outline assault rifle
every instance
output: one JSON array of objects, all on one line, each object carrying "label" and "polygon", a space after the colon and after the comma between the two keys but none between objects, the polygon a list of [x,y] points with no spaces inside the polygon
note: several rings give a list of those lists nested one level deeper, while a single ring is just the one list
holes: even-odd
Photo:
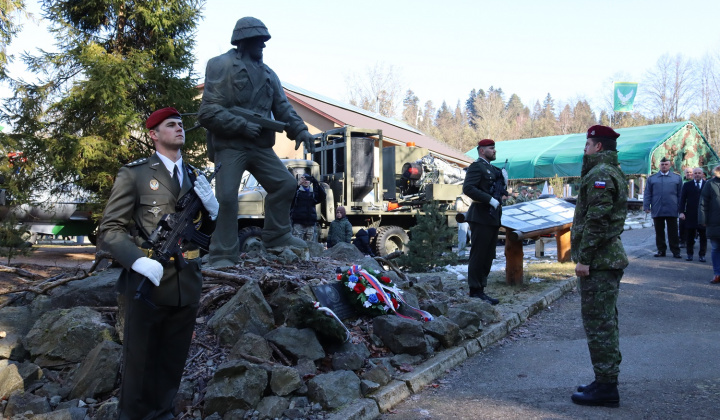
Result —
[{"label": "assault rifle", "polygon": [[[182,253],[182,246],[190,242],[195,243],[199,248],[208,251],[210,242],[210,236],[198,231],[195,226],[199,223],[198,213],[203,209],[203,204],[196,192],[192,189],[178,200],[175,213],[163,215],[154,231],[150,235],[147,240],[148,248],[153,250],[150,257],[164,265],[174,258],[178,270],[182,270],[188,264]],[[145,277],[141,282],[135,293],[134,300],[142,299],[152,307],[156,307],[149,298],[150,292],[155,285]],[[212,174],[208,178],[208,183],[212,180],[222,165],[219,163]]]},{"label": "assault rifle", "polygon": [[[234,106],[228,110],[231,113],[243,117],[246,121],[257,124],[264,128],[280,133],[284,131],[287,127],[287,124],[283,122],[264,117],[259,114],[241,107]],[[184,131],[187,133],[203,126],[199,123],[194,126]],[[182,114],[185,115],[197,115],[197,113],[191,113],[189,114]]]},{"label": "assault rifle", "polygon": [[490,190],[490,194],[494,198],[499,202],[502,203],[502,197],[509,195],[506,189],[506,184],[507,180],[505,178],[506,171],[506,167],[508,162],[507,158],[501,171],[503,171],[503,176],[497,177]]}]

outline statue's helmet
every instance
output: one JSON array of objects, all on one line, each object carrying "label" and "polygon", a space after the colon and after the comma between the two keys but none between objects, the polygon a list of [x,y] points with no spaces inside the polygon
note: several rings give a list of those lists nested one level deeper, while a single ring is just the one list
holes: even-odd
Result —
[{"label": "statue's helmet", "polygon": [[271,38],[271,37],[266,26],[259,19],[252,17],[243,17],[237,21],[232,35],[231,44],[235,45],[239,45],[240,41],[248,38],[257,37],[263,37],[265,42]]}]

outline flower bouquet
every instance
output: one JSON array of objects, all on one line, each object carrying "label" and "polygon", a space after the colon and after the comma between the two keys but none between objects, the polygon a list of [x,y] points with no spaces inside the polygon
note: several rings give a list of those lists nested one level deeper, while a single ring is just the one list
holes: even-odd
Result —
[{"label": "flower bouquet", "polygon": [[370,269],[364,269],[358,265],[354,265],[343,271],[338,269],[337,279],[343,282],[350,301],[358,307],[362,313],[374,316],[384,315],[389,313],[393,313],[404,318],[416,319],[402,314],[398,311],[403,305],[418,313],[423,321],[432,320],[432,315],[426,312],[410,306],[402,299],[402,292],[392,281],[389,277],[379,275]]}]

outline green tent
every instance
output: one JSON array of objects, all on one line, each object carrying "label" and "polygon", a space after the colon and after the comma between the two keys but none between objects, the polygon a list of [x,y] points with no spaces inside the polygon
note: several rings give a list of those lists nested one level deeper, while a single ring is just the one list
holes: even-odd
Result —
[{"label": "green tent", "polygon": [[[719,162],[718,156],[712,149],[702,133],[693,122],[682,122],[616,129],[620,136],[618,140],[618,154],[621,167],[626,175],[646,175],[657,172],[659,160],[665,156],[672,160],[675,172],[681,172],[684,167],[703,167],[708,174],[711,168]],[[531,179],[559,177],[580,177],[586,133],[536,138],[496,142],[497,160],[492,163],[502,168],[507,158],[507,169],[510,179]],[[477,148],[465,154],[477,160]]]}]

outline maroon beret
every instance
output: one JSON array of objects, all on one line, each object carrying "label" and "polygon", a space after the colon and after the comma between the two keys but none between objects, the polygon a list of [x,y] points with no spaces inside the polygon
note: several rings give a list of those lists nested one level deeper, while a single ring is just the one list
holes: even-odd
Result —
[{"label": "maroon beret", "polygon": [[606,126],[600,125],[594,125],[588,129],[586,139],[598,138],[602,138],[606,139],[615,140],[621,135],[616,132],[611,128]]},{"label": "maroon beret", "polygon": [[146,126],[149,130],[155,127],[166,119],[170,118],[174,118],[181,119],[181,114],[174,108],[170,107],[166,107],[158,110],[152,113],[149,117],[146,122]]},{"label": "maroon beret", "polygon": [[483,139],[478,142],[478,147],[493,146],[495,145],[495,142],[491,139]]}]

